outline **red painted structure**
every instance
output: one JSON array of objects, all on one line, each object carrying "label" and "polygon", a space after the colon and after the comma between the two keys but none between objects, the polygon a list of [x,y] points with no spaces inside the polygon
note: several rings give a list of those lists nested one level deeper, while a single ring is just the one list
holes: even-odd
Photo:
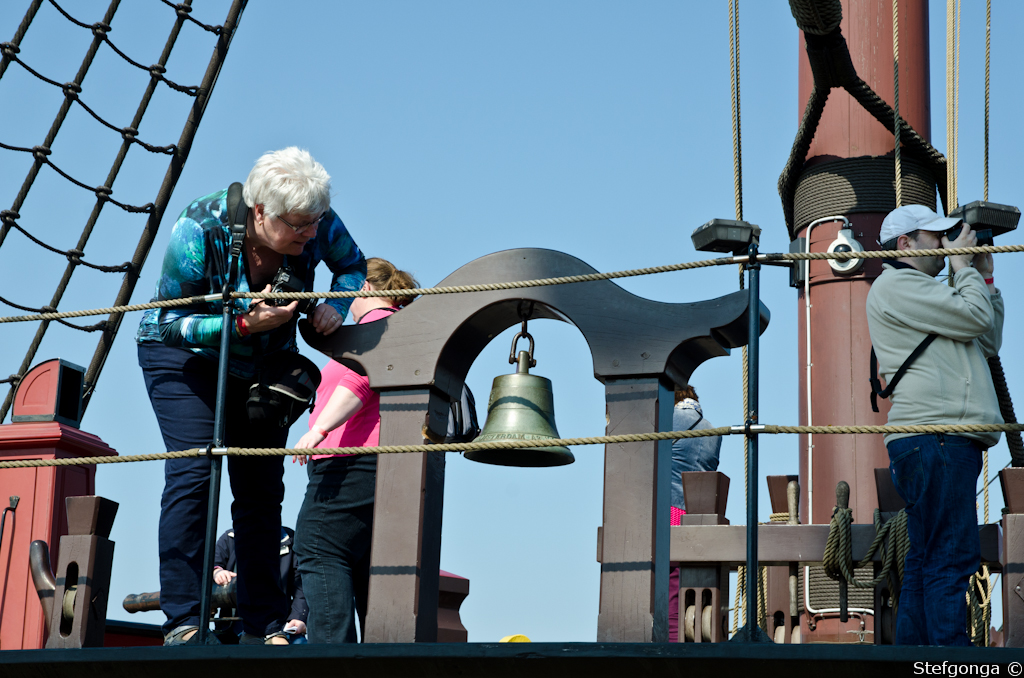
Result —
[{"label": "red painted structure", "polygon": [[[59,538],[68,533],[65,497],[95,494],[95,465],[79,466],[0,469],[0,507],[9,506],[9,496],[19,496],[16,511],[8,513],[0,541],[0,650],[43,648],[46,633],[43,612],[29,572],[29,544],[35,540],[45,540],[50,546],[50,561],[57,564]],[[118,454],[99,438],[60,421],[19,421],[0,426],[0,460],[47,459],[114,455]],[[15,397],[12,418],[24,417],[62,419],[61,413],[79,412],[68,393],[68,381],[61,384],[62,376],[58,361],[47,361],[26,374]]]},{"label": "red painted structure", "polygon": [[[810,261],[811,387],[814,425],[885,424],[888,402],[880,401],[881,414],[871,412],[868,380],[870,343],[864,306],[871,282],[881,271],[880,262],[869,260],[857,274],[846,276],[833,272],[826,261]],[[807,436],[800,436],[801,523],[828,523],[835,503],[835,486],[840,479],[850,483],[850,503],[856,523],[870,523],[877,503],[873,469],[888,466],[888,459],[881,435],[821,435],[813,438],[813,471],[809,474]],[[842,89],[832,89],[808,154],[806,168],[824,161],[868,155],[885,155],[894,152],[894,136]],[[891,105],[893,98],[892,0],[843,0],[842,28],[858,75]],[[926,0],[900,0],[900,114],[925,139],[930,137],[928,8]],[[880,249],[876,243],[884,213],[847,214],[856,237],[866,250]],[[806,355],[804,293],[799,291],[799,327],[800,423],[807,424]],[[850,641],[858,637],[845,632],[861,626],[856,619],[844,626],[835,619],[820,621],[813,635],[804,627],[804,640]],[[814,82],[800,33],[799,92],[801,113],[809,97]],[[813,227],[810,251],[823,252],[835,238],[842,223],[827,223]],[[806,223],[798,235],[806,236]],[[867,629],[872,627],[871,617],[867,617]]]}]

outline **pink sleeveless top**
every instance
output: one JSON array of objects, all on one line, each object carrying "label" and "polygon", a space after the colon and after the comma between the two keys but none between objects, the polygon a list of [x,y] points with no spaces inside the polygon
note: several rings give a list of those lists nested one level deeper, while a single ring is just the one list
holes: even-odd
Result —
[{"label": "pink sleeveless top", "polygon": [[[322,380],[317,392],[316,405],[309,419],[310,429],[314,426],[321,412],[338,386],[343,386],[357,396],[362,403],[362,407],[346,422],[330,432],[316,448],[359,447],[370,447],[377,446],[379,442],[379,394],[370,388],[368,378],[359,374],[339,363],[333,360],[321,372]],[[392,314],[392,309],[378,308],[367,312],[360,320],[360,324],[382,319]],[[312,459],[355,456],[350,454],[342,455],[331,455],[313,455]]]}]

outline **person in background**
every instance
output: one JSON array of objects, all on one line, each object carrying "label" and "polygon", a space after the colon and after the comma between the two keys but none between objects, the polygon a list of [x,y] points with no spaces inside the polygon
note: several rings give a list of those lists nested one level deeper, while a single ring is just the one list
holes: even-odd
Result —
[{"label": "person in background", "polygon": [[[685,472],[717,471],[722,441],[721,435],[720,436],[675,439],[672,449],[670,525],[680,525],[682,516],[686,513],[681,474]],[[686,385],[675,391],[675,404],[673,412],[673,431],[712,429],[712,424],[704,417],[696,392],[692,386]],[[670,642],[677,642],[679,625],[678,599],[679,587],[679,567],[670,571],[669,624]]]},{"label": "person in background", "polygon": [[[284,629],[293,642],[305,635],[308,609],[295,563],[293,543],[294,535],[293,529],[282,526],[280,544],[280,585],[286,596],[291,602],[291,606]],[[214,582],[220,586],[226,586],[237,577],[237,557],[235,551],[234,531],[228,529],[217,540],[215,553]],[[241,624],[236,622],[218,630],[218,636],[222,643],[235,644],[239,635],[242,631]]]},{"label": "person in background", "polygon": [[[879,239],[884,250],[893,250],[893,259],[883,262],[883,271],[871,285],[866,304],[869,333],[877,359],[877,372],[886,380],[891,402],[886,426],[942,424],[1003,424],[987,358],[998,354],[1002,339],[1004,300],[994,285],[994,264],[992,254],[951,255],[952,285],[934,279],[943,271],[945,256],[907,257],[899,254],[913,250],[969,247],[977,245],[976,233],[958,219],[940,216],[924,205],[904,205],[889,213],[882,222]],[[916,435],[891,433],[884,436],[894,485],[905,502],[909,543],[896,623],[895,645],[970,645],[963,608],[970,578],[981,565],[975,491],[982,464],[982,451],[998,443],[1000,432],[966,432]],[[873,374],[872,392],[880,394],[879,384]]]},{"label": "person in background", "polygon": [[[314,268],[323,261],[332,272],[331,291],[358,290],[365,278],[366,260],[330,203],[330,176],[308,152],[292,147],[260,156],[245,182],[242,197],[248,209],[238,281],[239,292],[270,291],[273,278],[287,266],[312,291]],[[139,361],[167,452],[207,447],[213,440],[223,310],[219,299],[190,306],[150,310],[144,314],[136,337]],[[286,644],[282,629],[287,620],[288,602],[279,584],[279,540],[284,489],[282,457],[228,457],[227,468],[234,501],[231,506],[238,562],[238,608],[243,624],[242,644]],[[167,618],[163,628],[166,646],[198,642],[200,599],[210,481],[210,456],[165,460],[159,531],[161,606]],[[262,368],[296,355],[296,301],[280,306],[260,300],[236,299],[237,315],[232,328],[226,408],[226,445],[237,447],[285,447],[288,427],[252,423],[246,406],[250,388]],[[226,188],[191,202],[171,230],[154,301],[221,293],[228,266],[231,239]],[[310,317],[315,330],[328,335],[340,326],[351,300],[334,299],[316,306]]]},{"label": "person in background", "polygon": [[[364,629],[369,579],[369,565],[376,476],[376,455],[335,455],[313,454],[308,466],[309,483],[296,525],[296,554],[303,587],[309,604],[308,635],[310,643],[356,643],[356,617],[358,613],[360,629]],[[310,429],[295,446],[301,449],[378,446],[379,441],[379,395],[369,387],[369,379],[332,360],[323,370],[315,408],[309,419]],[[362,290],[397,290],[419,287],[414,278],[383,259],[370,257],[367,261],[367,277]],[[413,301],[413,297],[359,297],[352,301],[351,312],[357,324],[383,320]],[[300,464],[306,463],[308,457],[295,457]]]}]

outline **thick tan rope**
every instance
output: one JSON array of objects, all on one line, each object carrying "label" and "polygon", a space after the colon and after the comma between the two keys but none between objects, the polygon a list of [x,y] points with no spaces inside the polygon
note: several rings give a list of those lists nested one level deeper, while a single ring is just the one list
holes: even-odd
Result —
[{"label": "thick tan rope", "polygon": [[[378,291],[310,292],[276,293],[232,293],[232,298],[264,299],[268,298],[292,300],[299,299],[412,296],[520,289],[595,281],[736,264],[737,257],[728,256],[712,259],[612,272],[474,285]],[[39,321],[120,313],[157,308],[172,308],[207,302],[209,298],[217,295],[206,295],[138,304],[85,310],[36,314],[32,315],[0,317],[0,323]],[[890,251],[867,251],[863,252],[816,252],[770,253],[758,256],[760,261],[774,262],[808,260],[892,259],[896,255]],[[899,251],[899,257],[904,258],[989,253],[1011,253],[1024,252],[1024,245],[1003,245],[959,248]]]},{"label": "thick tan rope", "polygon": [[956,0],[956,39],[953,44],[956,52],[953,56],[953,147],[956,159],[953,164],[953,200],[952,205],[955,209],[959,204],[959,44],[961,40],[959,36],[959,29],[964,17],[964,9],[960,0]]},{"label": "thick tan rope", "polygon": [[986,448],[983,453],[983,467],[984,477],[986,482],[983,488],[983,507],[984,505],[983,516],[984,522],[986,525],[989,521],[989,510],[990,506],[989,495],[989,484],[988,480],[989,476],[989,450]]},{"label": "thick tan rope", "polygon": [[984,106],[984,166],[983,189],[983,199],[988,202],[989,188],[989,140],[990,96],[990,63],[991,41],[991,0],[986,0],[986,36],[985,59],[985,83]]},{"label": "thick tan rope", "polygon": [[901,160],[901,128],[900,105],[899,70],[899,37],[898,0],[892,0],[893,63],[894,95],[894,139],[895,175],[895,189],[896,207],[901,207],[903,203]]},{"label": "thick tan rope", "polygon": [[782,261],[835,259],[839,260],[858,259],[885,259],[941,256],[952,256],[968,254],[1024,252],[1024,245],[994,245],[990,246],[963,247],[959,248],[941,248],[922,250],[902,250],[898,252],[883,250],[878,251],[848,252],[841,253],[833,252],[802,252],[771,254],[765,256],[767,261]]},{"label": "thick tan rope", "polygon": [[[315,454],[347,454],[351,455],[447,452],[507,449],[521,449],[537,447],[613,444],[731,435],[746,435],[743,426],[730,427],[726,426],[699,430],[675,431],[574,438],[436,444],[426,445],[402,445],[366,447],[316,448]],[[896,426],[866,425],[840,426],[801,426],[759,425],[753,431],[759,434],[877,434],[908,433],[914,434],[1024,431],[1024,424],[953,424],[949,425],[918,425]],[[123,456],[104,456],[52,459],[31,459],[0,462],[0,469],[121,463],[204,456],[206,451],[205,447],[188,450]],[[295,456],[312,454],[315,450],[291,448],[245,448],[230,447],[217,450],[213,454],[231,456]]]},{"label": "thick tan rope", "polygon": [[745,589],[746,578],[745,573],[746,569],[744,564],[737,567],[737,576],[735,600],[733,607],[733,625],[731,630],[731,634],[736,634],[741,624],[746,626]]},{"label": "thick tan rope", "polygon": [[[738,221],[743,221],[741,132],[740,117],[738,0],[729,0],[730,83],[731,87],[733,157],[735,214]],[[742,624],[747,624],[746,595],[746,566],[740,566],[737,571],[736,599],[733,608],[733,626],[732,633],[736,633],[742,612]],[[749,408],[748,397],[749,363],[748,348],[745,344],[742,348],[742,395],[743,421],[747,420]],[[743,437],[743,463],[744,497],[747,497],[747,473],[749,465],[749,438]],[[738,264],[739,289],[744,290],[744,264]]]},{"label": "thick tan rope", "polygon": [[955,11],[954,0],[946,0],[946,58],[945,63],[946,69],[946,112],[947,178],[946,177],[948,209],[952,210],[957,204],[955,185],[955,149],[952,144],[953,135],[952,131],[953,121],[952,109],[953,75],[953,54]]},{"label": "thick tan rope", "polygon": [[[740,108],[739,21],[738,0],[729,0],[730,81],[731,87],[734,188],[735,218],[739,221],[743,221],[742,176],[742,153]],[[744,345],[742,349],[742,392],[743,422],[749,418],[748,384],[749,380],[749,357],[748,346]],[[749,459],[749,438],[744,437],[743,443],[744,483],[744,498],[747,494]],[[739,290],[744,290],[744,265],[738,264]],[[737,605],[745,605],[745,601],[737,601]]]},{"label": "thick tan rope", "polygon": [[743,220],[742,183],[742,163],[740,99],[740,84],[739,80],[740,66],[739,41],[739,15],[738,0],[729,0],[729,30],[731,86],[733,158],[734,180],[734,198],[736,209],[736,220]]},{"label": "thick tan rope", "polygon": [[[327,299],[369,297],[415,296],[517,289],[577,283],[638,276],[734,264],[731,258],[724,257],[698,261],[611,272],[497,283],[398,290],[378,290],[331,292],[260,293],[232,293],[232,298],[274,299]],[[58,312],[21,316],[0,317],[0,323],[34,321],[108,314],[159,308],[172,308],[207,302],[210,297],[221,295],[207,295],[179,299],[165,300],[125,306],[78,311]]]}]

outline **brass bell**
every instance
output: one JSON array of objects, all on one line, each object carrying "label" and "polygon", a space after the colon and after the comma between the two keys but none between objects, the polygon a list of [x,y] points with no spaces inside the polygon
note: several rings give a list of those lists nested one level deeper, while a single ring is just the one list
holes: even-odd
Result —
[{"label": "brass bell", "polygon": [[[551,383],[549,379],[528,373],[530,368],[537,364],[533,358],[534,340],[526,331],[526,320],[523,319],[523,330],[514,337],[508,362],[518,365],[514,374],[498,376],[494,380],[488,403],[486,423],[481,433],[473,442],[556,439],[560,437],[555,426]],[[515,449],[467,451],[464,456],[473,461],[498,465],[522,467],[544,467],[571,464],[576,460],[567,447],[551,446]],[[516,357],[516,343],[521,338],[529,339],[530,351],[520,351]]]}]

